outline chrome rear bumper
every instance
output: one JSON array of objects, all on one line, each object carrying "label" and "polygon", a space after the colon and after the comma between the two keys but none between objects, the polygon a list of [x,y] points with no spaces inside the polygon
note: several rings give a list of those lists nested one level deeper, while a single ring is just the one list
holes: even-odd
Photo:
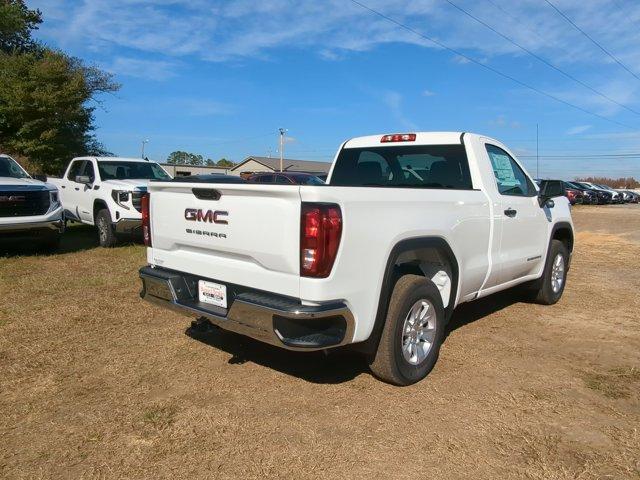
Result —
[{"label": "chrome rear bumper", "polygon": [[143,299],[192,317],[205,318],[220,327],[273,345],[292,350],[317,350],[340,346],[352,342],[355,327],[353,315],[345,304],[339,301],[327,303],[317,306],[307,306],[292,298],[259,291],[251,291],[242,287],[227,284],[228,310],[198,301],[198,277],[156,267],[147,266],[139,271],[143,287],[140,295]]}]

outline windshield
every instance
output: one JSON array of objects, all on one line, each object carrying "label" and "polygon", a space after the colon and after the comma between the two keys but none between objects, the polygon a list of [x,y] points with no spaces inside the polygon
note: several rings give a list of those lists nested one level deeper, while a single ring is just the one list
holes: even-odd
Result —
[{"label": "windshield", "polygon": [[151,162],[145,162],[107,161],[98,161],[98,167],[101,180],[116,180],[137,179],[160,180],[166,180],[171,178],[158,164]]},{"label": "windshield", "polygon": [[16,161],[11,158],[7,156],[0,156],[0,177],[23,178],[31,178],[20,166]]}]

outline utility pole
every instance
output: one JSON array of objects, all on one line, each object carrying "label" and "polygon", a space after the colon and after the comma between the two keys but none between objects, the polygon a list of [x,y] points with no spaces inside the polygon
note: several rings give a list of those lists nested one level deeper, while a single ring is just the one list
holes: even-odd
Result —
[{"label": "utility pole", "polygon": [[280,138],[280,145],[279,149],[280,153],[280,172],[284,171],[283,170],[284,149],[284,137],[287,131],[285,128],[279,128]]},{"label": "utility pole", "polygon": [[536,122],[536,178],[540,178],[540,155],[539,140],[538,129],[538,125]]},{"label": "utility pole", "polygon": [[149,141],[149,139],[144,139],[142,140],[141,153],[141,158],[144,159],[145,157],[145,146]]}]

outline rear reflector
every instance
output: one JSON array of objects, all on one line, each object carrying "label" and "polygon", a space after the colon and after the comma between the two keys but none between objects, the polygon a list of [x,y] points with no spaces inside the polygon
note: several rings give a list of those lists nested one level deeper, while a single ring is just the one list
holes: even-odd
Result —
[{"label": "rear reflector", "polygon": [[322,278],[327,277],[330,273],[336,257],[341,238],[342,220],[340,209],[338,205],[332,204],[303,203],[301,213],[300,272],[301,276]]},{"label": "rear reflector", "polygon": [[151,247],[152,245],[150,225],[150,193],[145,193],[141,198],[141,206],[142,226],[143,238],[145,246]]},{"label": "rear reflector", "polygon": [[398,134],[384,135],[381,139],[381,143],[401,142],[406,141],[416,141],[416,134],[412,133],[408,134]]}]

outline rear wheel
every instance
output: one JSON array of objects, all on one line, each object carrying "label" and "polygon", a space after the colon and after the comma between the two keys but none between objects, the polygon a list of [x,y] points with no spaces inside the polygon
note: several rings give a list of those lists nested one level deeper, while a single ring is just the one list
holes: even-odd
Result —
[{"label": "rear wheel", "polygon": [[96,225],[98,233],[98,237],[100,246],[108,248],[115,246],[117,242],[117,239],[108,209],[101,209],[96,216]]},{"label": "rear wheel", "polygon": [[434,283],[424,277],[416,275],[405,275],[399,279],[394,288],[389,304],[385,324],[376,353],[370,365],[372,372],[383,381],[402,386],[412,384],[426,377],[436,363],[444,336],[445,322],[444,310],[440,293]]}]

